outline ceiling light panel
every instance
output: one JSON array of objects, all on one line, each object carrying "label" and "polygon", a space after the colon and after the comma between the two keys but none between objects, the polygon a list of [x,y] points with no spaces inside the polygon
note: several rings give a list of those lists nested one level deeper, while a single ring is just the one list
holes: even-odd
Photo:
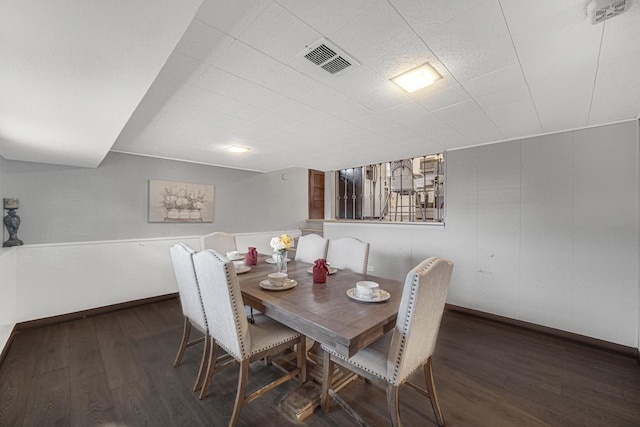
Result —
[{"label": "ceiling light panel", "polygon": [[411,93],[431,85],[443,77],[428,63],[426,63],[390,79],[392,82],[407,92]]}]

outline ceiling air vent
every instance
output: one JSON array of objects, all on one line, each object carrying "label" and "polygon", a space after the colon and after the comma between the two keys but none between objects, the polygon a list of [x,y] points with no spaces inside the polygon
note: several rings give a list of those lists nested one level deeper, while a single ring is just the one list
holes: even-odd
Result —
[{"label": "ceiling air vent", "polygon": [[628,10],[631,5],[631,0],[617,0],[613,1],[609,0],[593,0],[588,4],[587,9],[588,15],[592,24],[597,24],[620,14]]},{"label": "ceiling air vent", "polygon": [[306,47],[299,55],[303,57],[321,69],[332,75],[337,77],[350,68],[359,64],[335,46],[330,44],[327,40],[322,39]]}]

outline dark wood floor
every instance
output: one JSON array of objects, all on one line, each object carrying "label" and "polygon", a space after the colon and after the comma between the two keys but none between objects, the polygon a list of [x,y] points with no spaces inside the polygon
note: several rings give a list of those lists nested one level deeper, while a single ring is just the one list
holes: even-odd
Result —
[{"label": "dark wood floor", "polygon": [[[172,361],[179,342],[182,324],[179,302],[173,299],[85,319],[21,331],[16,337],[0,370],[0,426],[225,426],[231,416],[238,370],[228,368],[215,376],[212,394],[201,402],[191,390],[202,348],[189,348],[181,366],[173,369]],[[456,312],[445,312],[434,360],[436,384],[448,426],[640,426],[640,368],[634,358],[589,347],[542,334]],[[279,411],[278,402],[297,385],[290,382],[245,406],[240,419],[242,426],[296,426]],[[340,393],[351,404],[374,426],[387,425],[384,392],[357,380]],[[435,425],[429,403],[411,389],[401,389],[401,414],[407,426]],[[303,424],[310,426],[345,426],[354,424],[351,418],[335,404],[328,415],[319,409]],[[259,363],[252,365],[251,388],[279,374],[276,368]]]}]

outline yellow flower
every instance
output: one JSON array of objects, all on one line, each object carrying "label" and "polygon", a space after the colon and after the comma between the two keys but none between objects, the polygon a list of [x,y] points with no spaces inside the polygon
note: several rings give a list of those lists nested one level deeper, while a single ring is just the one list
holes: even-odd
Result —
[{"label": "yellow flower", "polygon": [[283,234],[280,238],[281,242],[285,245],[286,248],[290,248],[293,244],[293,240],[292,239],[289,235],[285,234]]}]

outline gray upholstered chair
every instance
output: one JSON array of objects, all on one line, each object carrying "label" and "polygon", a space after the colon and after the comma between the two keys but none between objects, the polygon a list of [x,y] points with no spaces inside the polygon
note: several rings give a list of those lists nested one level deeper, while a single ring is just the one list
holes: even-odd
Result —
[{"label": "gray upholstered chair", "polygon": [[[297,375],[300,385],[306,381],[305,337],[293,330],[265,316],[261,316],[254,324],[249,323],[244,315],[242,294],[233,264],[224,256],[214,250],[206,250],[193,256],[197,275],[200,285],[204,308],[209,324],[211,352],[205,381],[200,394],[201,399],[205,397],[214,373],[220,369],[215,364],[218,347],[222,347],[229,354],[240,363],[240,372],[234,409],[229,425],[233,427],[237,424],[243,405],[251,401]],[[254,361],[277,354],[293,346],[297,346],[297,367],[280,378],[250,394],[247,394],[249,364]]]},{"label": "gray upholstered chair", "polygon": [[344,269],[351,270],[358,273],[367,274],[367,268],[370,244],[353,237],[346,237],[329,241],[327,260],[331,266],[340,269]]},{"label": "gray upholstered chair", "polygon": [[218,231],[200,237],[200,242],[201,250],[212,249],[217,251],[222,254],[226,254],[228,252],[237,250],[236,239],[235,235],[229,233]]},{"label": "gray upholstered chair", "polygon": [[[345,358],[324,345],[321,346],[324,351],[322,405],[324,410],[328,412],[329,398],[329,389],[333,379],[334,362],[364,377],[386,389],[388,409],[393,426],[401,426],[398,397],[399,386],[405,383],[430,399],[438,426],[444,426],[445,422],[437,398],[432,371],[431,357],[434,351],[453,267],[452,262],[436,257],[432,257],[422,262],[407,274],[395,328],[378,340],[361,350],[350,358]],[[410,375],[420,368],[424,369],[426,385],[425,389],[407,381]]]},{"label": "gray upholstered chair", "polygon": [[326,259],[329,240],[318,235],[319,234],[310,234],[299,237],[296,248],[295,260],[309,263],[313,263],[318,259]]},{"label": "gray upholstered chair", "polygon": [[[193,263],[192,257],[196,252],[189,246],[183,243],[179,243],[174,245],[170,248],[170,252],[184,318],[183,336],[174,363],[174,367],[178,366],[181,362],[186,348],[206,340],[199,371],[194,387],[194,391],[198,389],[204,376],[204,371],[207,362],[208,342],[206,339],[208,329],[206,316],[203,309],[201,297]],[[204,336],[196,340],[189,342],[190,335],[192,326],[204,334]]]}]

